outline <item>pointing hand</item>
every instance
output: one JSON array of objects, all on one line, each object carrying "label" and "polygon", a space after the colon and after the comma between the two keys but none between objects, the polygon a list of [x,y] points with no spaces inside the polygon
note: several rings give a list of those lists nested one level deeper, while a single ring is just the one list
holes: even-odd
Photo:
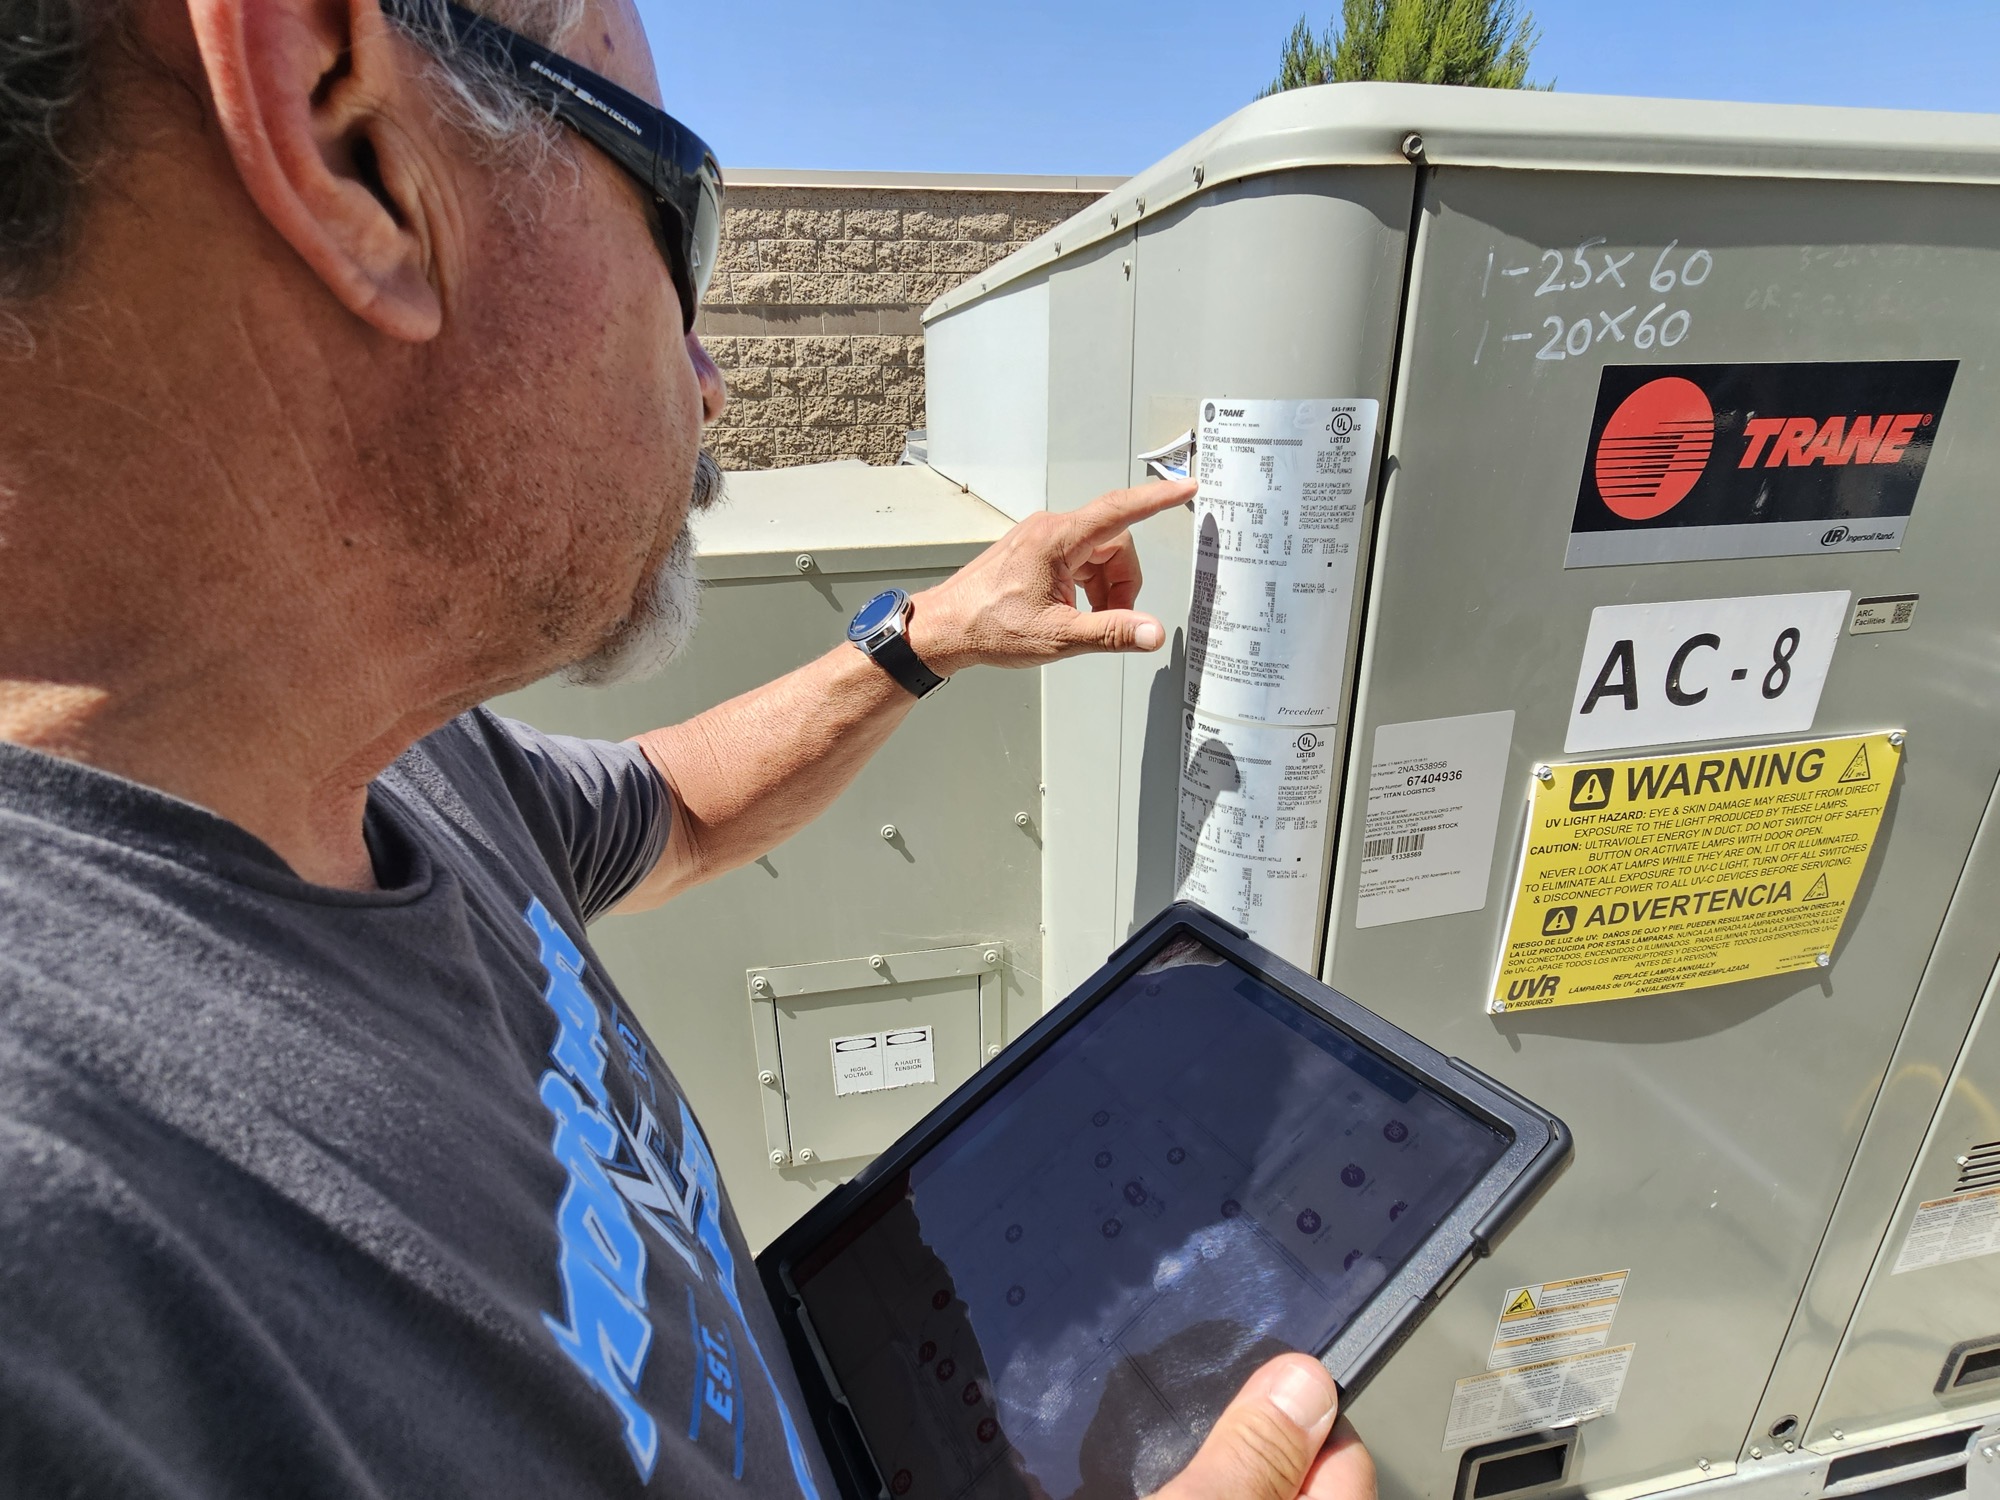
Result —
[{"label": "pointing hand", "polygon": [[[1141,570],[1129,526],[1193,497],[1194,481],[1159,481],[1107,494],[1072,512],[1031,515],[948,580],[915,596],[910,628],[910,644],[931,669],[945,676],[969,665],[1034,666],[1087,652],[1155,650],[1166,638],[1159,620],[1132,608],[1140,588]],[[1082,589],[1089,610],[1077,608],[1077,590]]]}]

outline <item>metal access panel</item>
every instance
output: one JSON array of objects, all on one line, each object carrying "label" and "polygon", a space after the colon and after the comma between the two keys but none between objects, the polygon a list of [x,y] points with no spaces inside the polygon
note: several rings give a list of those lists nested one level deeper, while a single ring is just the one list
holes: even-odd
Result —
[{"label": "metal access panel", "polygon": [[2000,1089],[2000,1008],[1994,1004],[1998,978],[1986,995],[1908,1184],[1807,1431],[1808,1442],[1826,1452],[1896,1430],[1970,1420],[2000,1410]]},{"label": "metal access panel", "polygon": [[[1959,185],[1756,180],[1630,172],[1525,173],[1439,166],[1427,173],[1361,679],[1326,971],[1332,982],[1564,1114],[1580,1140],[1575,1166],[1364,1398],[1372,1428],[1386,1429],[1399,1482],[1429,1492],[1436,1483],[1410,1461],[1443,1430],[1452,1380],[1479,1371],[1507,1288],[1619,1267],[1632,1273],[1614,1336],[1635,1346],[1618,1410],[1591,1423],[1581,1474],[1588,1489],[1657,1482],[1738,1457],[1924,970],[2000,763],[2000,702],[1969,686],[1996,618],[1979,557],[1992,533],[1985,479],[2000,450],[1978,413],[2000,394],[1985,365],[2000,343],[2000,193]],[[1608,605],[1845,591],[1853,597],[1920,594],[1922,614],[1907,632],[1839,636],[1811,734],[1906,729],[1910,748],[1859,900],[1828,970],[1656,996],[1497,1016],[1486,1013],[1536,764],[1578,760],[1565,749],[1593,609]],[[1904,545],[1894,551],[1564,567],[1586,447],[1605,366],[1801,363],[1957,358],[1960,367]],[[1357,925],[1371,746],[1380,727],[1507,710],[1516,715],[1482,909],[1384,925]],[[1636,318],[1662,303],[1675,319],[1638,348]],[[1695,740],[1713,750],[1760,742],[1740,736]]]},{"label": "metal access panel", "polygon": [[[878,984],[866,958],[974,945],[972,990],[958,1008],[936,995],[940,1069],[971,1071],[979,1044],[1015,1035],[1039,1014],[1038,693],[1032,673],[970,672],[922,704],[823,817],[767,856],[646,913],[605,918],[590,938],[699,1115],[752,1248],[765,1244],[821,1194],[857,1170],[888,1117],[834,1145],[839,1132],[800,1135],[816,1158],[772,1166],[767,1104],[780,1106],[779,1141],[789,1153],[780,1092],[765,1084],[746,977],[850,960]],[[695,522],[704,587],[701,625],[687,653],[651,682],[600,690],[544,683],[496,701],[495,707],[547,730],[616,739],[678,721],[778,677],[841,643],[846,621],[865,599],[891,585],[915,591],[939,581],[1007,530],[1008,518],[927,470],[843,464],[730,475],[726,505]],[[936,976],[903,965],[913,1005]],[[831,993],[817,1004],[831,1027],[842,1000]],[[844,1034],[881,1029],[860,1015]],[[831,1081],[825,1060],[809,1077]]]},{"label": "metal access panel", "polygon": [[1002,948],[997,942],[752,970],[747,977],[759,1082],[763,1088],[766,1143],[773,1168],[843,1161],[857,1168],[910,1128],[1004,1045]]},{"label": "metal access panel", "polygon": [[[1476,1266],[1354,1405],[1389,1496],[1452,1494],[1464,1453],[1526,1434],[1488,1376],[1521,1362],[1505,1318],[1536,1298],[1591,1286],[1605,1361],[1578,1402],[1562,1485],[1621,1498],[1718,1481],[1817,1494],[1834,1464],[1803,1447],[1833,1425],[1827,1402],[1886,1403],[1857,1430],[1985,1420],[1985,1394],[1922,1406],[1867,1337],[1856,1304],[1944,1080],[1962,1067],[1968,1092],[2000,1094],[1994,1060],[1959,1050],[2000,946],[1972,896],[1993,874],[1969,858],[2000,769],[2000,613],[1987,582],[2000,327],[2000,120],[1356,85],[1296,92],[1249,107],[928,312],[932,342],[951,340],[955,320],[1028,287],[1094,289],[1069,321],[1113,335],[1131,317],[1130,400],[1106,399],[1122,356],[1097,348],[1065,399],[1060,321],[1051,328],[1047,501],[1076,504],[1119,449],[1137,453],[1185,427],[1188,402],[1227,393],[1330,399],[1382,392],[1387,400],[1325,914],[1323,972],[1338,987],[1558,1111],[1577,1131],[1576,1161],[1489,1261]],[[1685,749],[1717,755],[1871,733],[1888,800],[1842,931],[1819,968],[1601,1003],[1495,1010],[1495,980],[1538,771]],[[1179,661],[1127,663],[1116,707],[1045,698],[1045,743],[1075,745],[1073,774],[1097,820],[1059,878],[1100,892],[1048,917],[1051,954],[1065,950],[1064,917],[1086,911],[1092,933],[1146,916],[1172,893],[1162,862],[1179,752]],[[1361,919],[1364,873],[1403,846],[1367,830],[1376,750],[1439,720],[1479,722],[1490,832],[1448,872],[1453,899]],[[1665,717],[1615,743],[1573,723],[1596,610],[1734,600],[1765,635],[1742,645],[1696,623],[1686,634],[1755,707],[1811,678],[1802,719],[1704,716],[1693,676],[1646,680]],[[1860,425],[1875,378],[1906,381],[1865,425],[1871,440],[1901,420],[1928,456],[1901,512],[1853,479],[1854,522],[1758,530],[1770,464],[1874,462],[1824,423],[1828,412]],[[1716,471],[1750,513],[1673,539],[1583,533],[1580,488],[1607,432],[1601,475],[1638,514],[1731,442]],[[1167,515],[1141,529],[1152,606],[1174,625],[1189,569],[1186,521]],[[1710,380],[1738,426],[1699,424],[1658,389],[1613,423],[1627,398],[1659,379]],[[1776,622],[1774,600],[1820,609],[1810,664]],[[1943,1321],[1921,1333],[1922,1359],[1985,1370],[1981,1349],[1938,1344]],[[1058,482],[1057,454],[1087,453],[1099,464]],[[1865,1466],[1840,1472],[1840,1495],[1866,1490]],[[1558,1350],[1579,1347],[1554,1317],[1543,1331]],[[1386,383],[1368,384],[1375,349],[1390,361]],[[1090,426],[1058,435],[1058,411]]]}]

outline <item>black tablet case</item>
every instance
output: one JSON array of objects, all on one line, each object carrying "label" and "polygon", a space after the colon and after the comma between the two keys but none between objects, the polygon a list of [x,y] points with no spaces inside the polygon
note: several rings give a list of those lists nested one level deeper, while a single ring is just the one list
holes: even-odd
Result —
[{"label": "black tablet case", "polygon": [[1176,903],[1128,940],[1083,986],[1047,1014],[851,1180],[824,1198],[756,1258],[760,1277],[779,1318],[811,1415],[848,1500],[874,1500],[886,1493],[851,1413],[834,1393],[800,1318],[788,1269],[837,1232],[883,1183],[903,1173],[999,1088],[1176,937],[1193,936],[1394,1063],[1512,1139],[1501,1157],[1388,1281],[1375,1292],[1319,1357],[1350,1400],[1477,1258],[1482,1257],[1567,1160],[1573,1141],[1564,1122],[1471,1066],[1444,1055],[1257,944],[1239,929],[1192,903]]}]

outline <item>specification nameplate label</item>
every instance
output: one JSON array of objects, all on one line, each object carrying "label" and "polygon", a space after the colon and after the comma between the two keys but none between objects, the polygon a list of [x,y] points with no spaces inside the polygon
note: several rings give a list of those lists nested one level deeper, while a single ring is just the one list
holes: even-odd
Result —
[{"label": "specification nameplate label", "polygon": [[1820,967],[1827,964],[1868,859],[1900,758],[1900,734],[1876,733],[1684,756],[1558,765],[1533,783],[1525,848],[1490,1002],[1496,1012],[1663,994]]}]

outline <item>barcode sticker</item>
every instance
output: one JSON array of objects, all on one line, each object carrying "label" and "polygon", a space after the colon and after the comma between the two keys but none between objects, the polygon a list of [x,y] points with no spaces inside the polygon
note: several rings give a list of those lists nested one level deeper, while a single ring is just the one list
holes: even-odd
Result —
[{"label": "barcode sticker", "polygon": [[1915,594],[1865,597],[1855,602],[1849,626],[1849,634],[1877,633],[1906,630],[1911,627],[1919,597]]},{"label": "barcode sticker", "polygon": [[1355,916],[1358,928],[1481,909],[1486,903],[1499,810],[1514,721],[1512,710],[1494,713],[1376,727]]}]

